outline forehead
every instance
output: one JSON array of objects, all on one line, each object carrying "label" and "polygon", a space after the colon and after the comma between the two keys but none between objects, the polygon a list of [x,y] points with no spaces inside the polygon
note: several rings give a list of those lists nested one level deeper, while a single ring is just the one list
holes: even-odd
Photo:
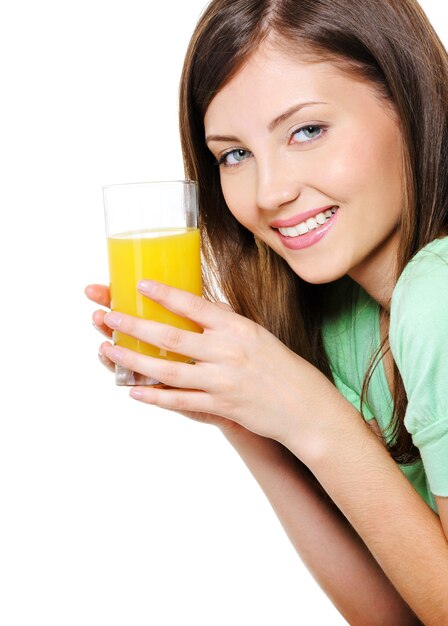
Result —
[{"label": "forehead", "polygon": [[342,104],[351,100],[351,95],[364,93],[364,97],[375,97],[374,90],[371,85],[342,68],[341,64],[327,60],[320,60],[304,51],[289,51],[267,42],[258,48],[249,58],[243,66],[217,94],[212,100],[206,112],[204,121],[206,127],[212,124],[224,122],[230,117],[248,110],[259,113],[265,112],[267,117],[276,115],[289,104],[301,101],[316,101]]}]

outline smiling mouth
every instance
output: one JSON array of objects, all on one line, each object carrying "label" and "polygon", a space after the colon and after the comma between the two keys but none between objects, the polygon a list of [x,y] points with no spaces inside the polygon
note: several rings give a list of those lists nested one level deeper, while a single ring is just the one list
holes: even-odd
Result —
[{"label": "smiling mouth", "polygon": [[295,237],[307,234],[309,232],[318,228],[329,220],[337,211],[339,207],[335,206],[310,218],[293,226],[276,228],[280,234],[287,237]]}]

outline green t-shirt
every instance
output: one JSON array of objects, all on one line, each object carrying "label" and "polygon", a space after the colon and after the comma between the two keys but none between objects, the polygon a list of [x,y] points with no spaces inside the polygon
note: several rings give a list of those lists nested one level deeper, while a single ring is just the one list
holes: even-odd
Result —
[{"label": "green t-shirt", "polygon": [[[417,253],[402,272],[392,294],[390,317],[389,341],[392,354],[404,383],[408,401],[404,423],[423,459],[413,465],[399,466],[413,486],[433,510],[438,511],[433,495],[448,496],[448,237],[433,241]],[[329,291],[328,308],[322,330],[323,340],[336,386],[359,411],[362,383],[373,355],[380,344],[379,305],[358,285],[346,277],[335,283]],[[386,431],[392,415],[393,402],[381,360],[373,372],[366,400],[362,407],[365,419],[376,419],[386,441],[390,441],[391,435]]]}]

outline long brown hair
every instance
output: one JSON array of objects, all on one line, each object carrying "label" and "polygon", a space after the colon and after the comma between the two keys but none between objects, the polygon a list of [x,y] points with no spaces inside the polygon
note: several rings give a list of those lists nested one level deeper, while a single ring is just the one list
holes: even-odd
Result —
[{"label": "long brown hair", "polygon": [[[294,273],[283,259],[262,243],[255,241],[253,235],[234,218],[226,206],[220,187],[219,172],[205,143],[204,115],[212,99],[235,74],[269,34],[288,50],[302,50],[321,60],[330,60],[371,83],[377,92],[392,103],[400,122],[404,147],[404,191],[405,203],[401,225],[396,280],[409,261],[421,248],[448,229],[448,66],[447,53],[416,0],[243,0],[213,0],[200,18],[187,51],[180,86],[180,128],[186,175],[198,181],[200,192],[200,223],[203,243],[205,295],[214,300],[221,291],[235,310],[267,328],[289,347],[321,370],[328,378],[332,377],[322,340],[321,329],[328,286],[309,284]],[[389,451],[397,462],[410,465],[420,457],[403,423],[407,400],[401,377],[395,365],[394,410],[389,428],[392,435]],[[361,397],[365,399],[371,374],[388,343],[384,340],[374,356],[365,377]]]}]

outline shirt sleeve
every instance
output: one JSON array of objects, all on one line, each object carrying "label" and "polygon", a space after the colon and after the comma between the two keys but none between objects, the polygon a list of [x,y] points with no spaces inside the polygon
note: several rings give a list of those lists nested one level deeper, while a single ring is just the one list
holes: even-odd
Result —
[{"label": "shirt sleeve", "polygon": [[397,283],[392,297],[389,336],[391,350],[404,384],[408,400],[404,423],[421,455],[423,464],[430,488],[434,495],[448,496],[448,260],[436,254],[426,254],[408,265]]}]

